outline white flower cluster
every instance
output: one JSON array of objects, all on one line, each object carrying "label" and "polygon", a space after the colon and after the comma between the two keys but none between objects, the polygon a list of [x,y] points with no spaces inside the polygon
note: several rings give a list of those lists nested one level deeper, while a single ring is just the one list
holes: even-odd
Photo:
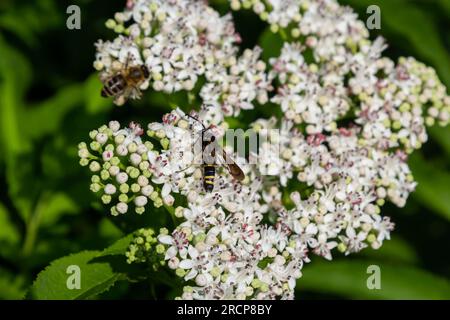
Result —
[{"label": "white flower cluster", "polygon": [[[176,270],[177,275],[183,277],[186,281],[193,280],[196,286],[187,286],[182,297],[186,299],[251,298],[263,299],[281,297],[286,298],[291,297],[303,262],[308,257],[289,253],[287,235],[280,229],[260,224],[268,208],[259,192],[262,188],[261,178],[248,166],[242,165],[247,177],[242,184],[233,180],[226,170],[218,169],[213,193],[206,193],[202,185],[203,177],[200,165],[189,165],[195,155],[192,146],[196,138],[189,139],[193,130],[198,132],[202,128],[195,128],[195,121],[187,121],[180,109],[165,116],[163,124],[155,123],[149,125],[150,136],[169,140],[168,147],[156,156],[152,167],[154,172],[152,181],[157,184],[163,184],[162,191],[163,198],[171,193],[180,193],[186,196],[188,203],[185,207],[177,207],[174,215],[185,220],[170,236],[164,232],[158,237],[161,243],[167,245],[166,258],[169,267]],[[199,116],[202,122],[208,117],[207,112],[201,112]],[[188,169],[180,172],[180,166],[188,166]]]},{"label": "white flower cluster", "polygon": [[229,0],[232,10],[238,10],[242,8],[247,9],[252,8],[254,12],[260,16],[262,20],[266,21],[273,26],[285,28],[293,21],[299,21],[301,17],[300,10],[302,6],[306,5],[307,2],[296,0],[268,0],[264,1],[258,0]]},{"label": "white flower cluster", "polygon": [[272,90],[271,81],[265,72],[266,66],[264,62],[259,60],[262,49],[258,47],[252,50],[246,49],[243,54],[236,62],[231,63],[230,67],[222,70],[215,70],[207,77],[209,82],[204,85],[201,90],[200,95],[205,103],[219,102],[225,116],[237,116],[242,108],[246,110],[254,108],[253,101],[255,100],[260,104],[265,104],[268,100],[268,93]]},{"label": "white flower cluster", "polygon": [[[439,80],[435,71],[412,58],[401,58],[397,64],[381,55],[386,46],[382,38],[372,42],[368,38],[369,34],[363,23],[350,8],[341,6],[334,0],[299,0],[293,1],[259,0],[251,1],[241,0],[242,7],[247,8],[251,7],[265,19],[272,13],[279,17],[276,21],[289,21],[291,42],[286,42],[279,57],[271,59],[270,80],[276,79],[276,95],[270,100],[281,106],[286,118],[293,120],[297,124],[303,124],[307,134],[336,131],[338,126],[337,122],[349,118],[362,127],[361,136],[366,144],[382,149],[396,148],[400,147],[409,153],[418,148],[427,140],[426,125],[432,125],[437,122],[442,125],[447,125],[450,120],[450,98],[446,93],[446,88]],[[294,1],[299,8],[298,15],[292,16],[292,11],[278,11],[281,2],[288,6]],[[236,9],[241,7],[238,0],[231,0],[231,6]],[[286,27],[286,22],[278,26]]]},{"label": "white flower cluster", "polygon": [[151,175],[148,153],[154,146],[149,142],[142,142],[141,137],[145,132],[137,123],[130,123],[129,128],[120,129],[120,124],[116,121],[111,121],[108,126],[104,125],[97,130],[91,131],[90,135],[92,142],[88,145],[80,142],[78,154],[80,158],[80,165],[88,166],[93,175],[91,179],[91,191],[96,193],[102,192],[101,200],[105,204],[114,204],[111,208],[111,214],[115,216],[127,213],[132,205],[136,213],[141,214],[145,212],[145,207],[151,198],[157,208],[163,204],[157,192],[149,182]]},{"label": "white flower cluster", "polygon": [[[116,121],[91,132],[92,143],[79,145],[80,162],[93,172],[91,190],[102,193],[101,199],[105,204],[112,203],[111,214],[116,215],[126,213],[132,208],[141,215],[150,201],[157,207],[164,206],[181,223],[170,232],[164,227],[158,235],[136,240],[128,255],[129,262],[149,260],[154,243],[158,255],[163,255],[168,267],[187,282],[181,299],[291,299],[302,268],[310,252],[331,260],[333,248],[348,255],[369,246],[377,250],[389,238],[395,224],[379,213],[387,200],[402,208],[416,185],[407,163],[408,154],[427,141],[426,127],[434,124],[447,125],[449,121],[450,99],[434,70],[410,58],[401,58],[397,64],[381,55],[386,45],[382,39],[370,42],[366,28],[351,9],[339,6],[336,0],[230,0],[232,9],[251,8],[270,24],[272,31],[281,33],[286,41],[278,57],[271,58],[267,67],[261,59],[261,48],[247,49],[239,57],[237,46],[240,39],[229,16],[221,17],[203,1],[185,0],[136,0],[127,10],[106,23],[120,35],[113,42],[98,42],[95,66],[104,78],[116,74],[131,54],[134,63],[145,64],[150,72],[150,81],[142,85],[143,91],[149,83],[155,90],[170,93],[184,89],[192,93],[201,110],[188,116],[180,108],[165,115],[161,122],[148,124],[147,136],[136,123],[123,130]],[[269,101],[280,106],[282,116],[244,124],[261,137],[261,143],[242,158],[230,153],[246,175],[244,181],[238,181],[217,162],[213,192],[205,192],[202,162],[194,150],[202,132],[219,140],[230,126],[225,117],[239,115],[242,110],[267,107]]]},{"label": "white flower cluster", "polygon": [[[258,162],[261,174],[279,177],[280,186],[286,186],[289,180],[296,174],[296,178],[307,187],[314,191],[329,189],[327,202],[335,202],[344,201],[364,203],[363,209],[368,203],[375,202],[382,206],[386,199],[400,207],[404,206],[408,196],[414,189],[416,185],[406,161],[408,156],[401,150],[390,152],[365,145],[359,134],[361,128],[340,128],[334,133],[330,135],[325,135],[321,133],[304,136],[295,128],[293,122],[285,119],[276,138],[278,144],[268,142],[261,145]],[[256,132],[268,132],[276,126],[276,118],[268,120],[260,119],[252,125]],[[379,210],[370,206],[367,210],[374,212]]]},{"label": "white flower cluster", "polygon": [[306,63],[303,53],[304,49],[299,43],[291,44],[286,43],[281,53],[280,57],[271,59],[272,67],[271,76],[276,77],[279,82],[276,95],[272,98],[272,102],[279,104],[286,116],[292,118],[297,123],[303,123],[307,125],[306,130],[309,134],[318,133],[324,130],[331,131],[336,128],[336,121],[347,113],[350,108],[350,104],[346,88],[343,82],[344,78],[329,69],[329,65],[324,64],[320,65]]},{"label": "white flower cluster", "polygon": [[[356,111],[357,118],[355,122],[362,126],[362,136],[366,144],[373,144],[382,149],[395,148],[401,147],[408,153],[420,148],[427,140],[426,126],[433,126],[436,122],[443,126],[447,125],[450,120],[450,98],[446,93],[446,88],[439,80],[434,70],[411,58],[401,58],[397,66],[387,59],[381,59],[376,61],[365,75],[359,74],[354,78],[350,80],[350,89],[359,102]],[[383,72],[383,77],[378,79],[375,75]]]},{"label": "white flower cluster", "polygon": [[[192,91],[201,76],[206,80],[200,94],[206,104],[220,101],[225,114],[238,114],[240,109],[251,109],[253,99],[264,104],[267,100],[267,92],[270,88],[270,84],[264,71],[266,66],[259,58],[261,48],[245,51],[242,57],[237,57],[238,49],[237,45],[241,40],[239,34],[235,31],[230,14],[222,17],[203,1],[189,0],[142,0],[134,2],[131,8],[116,14],[114,19],[108,20],[107,25],[120,35],[112,41],[100,41],[96,44],[97,54],[94,66],[100,73],[100,78],[104,80],[120,72],[127,66],[145,64],[150,72],[150,79],[142,83],[140,89],[145,90],[150,85],[157,91],[171,93],[183,90]],[[133,91],[129,97],[135,99],[141,96]],[[125,99],[117,99],[114,103],[123,104]]]},{"label": "white flower cluster", "polygon": [[134,63],[147,65],[151,75],[152,85],[155,90],[170,93],[182,90],[192,90],[200,76],[216,68],[222,68],[228,65],[228,60],[234,58],[237,48],[233,45],[241,40],[236,33],[230,16],[221,17],[211,8],[202,1],[182,0],[143,0],[135,2],[131,8],[116,14],[114,19],[107,21],[107,25],[120,35],[113,41],[99,41],[97,45],[97,58],[93,65],[104,75],[111,75],[121,69],[129,54],[133,57]]}]

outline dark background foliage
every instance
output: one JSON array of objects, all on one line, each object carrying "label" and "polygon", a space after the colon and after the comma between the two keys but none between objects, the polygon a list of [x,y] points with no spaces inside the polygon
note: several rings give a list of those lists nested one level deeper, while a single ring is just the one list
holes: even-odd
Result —
[{"label": "dark background foliage", "polygon": [[[101,250],[128,232],[108,216],[107,210],[97,203],[90,191],[88,173],[78,165],[77,143],[88,139],[88,132],[112,119],[120,120],[124,124],[132,120],[144,123],[157,120],[168,110],[161,95],[147,92],[144,99],[121,108],[113,107],[112,102],[99,97],[101,85],[93,70],[94,42],[99,38],[112,39],[113,33],[104,26],[105,21],[123,8],[125,0],[88,0],[70,1],[50,0],[28,1],[2,0],[0,4],[0,299],[22,299],[38,273],[54,259],[83,250]],[[392,238],[378,251],[369,249],[348,258],[337,254],[334,262],[325,262],[317,257],[304,268],[304,276],[298,282],[297,299],[326,298],[352,298],[391,299],[414,298],[450,298],[450,174],[449,170],[450,148],[450,128],[431,128],[429,143],[411,157],[410,163],[419,186],[405,208],[399,209],[388,205],[383,208],[383,214],[390,215],[397,225]],[[450,88],[450,0],[342,0],[341,3],[351,5],[364,21],[367,17],[366,8],[372,4],[380,5],[382,16],[382,29],[372,32],[372,36],[383,35],[390,45],[386,54],[394,59],[411,55],[435,68],[445,84]],[[243,47],[250,47],[260,42],[269,56],[274,50],[276,37],[269,35],[264,24],[251,12],[234,13],[237,26],[244,39]],[[137,283],[122,282],[97,298],[166,298],[172,296],[167,286],[148,280]],[[81,7],[82,30],[67,30],[66,25],[66,9],[72,3]],[[367,267],[374,264],[381,266],[382,290],[367,290]],[[132,223],[136,226],[158,225],[150,211]],[[227,10],[223,0],[209,1],[224,14]]]}]

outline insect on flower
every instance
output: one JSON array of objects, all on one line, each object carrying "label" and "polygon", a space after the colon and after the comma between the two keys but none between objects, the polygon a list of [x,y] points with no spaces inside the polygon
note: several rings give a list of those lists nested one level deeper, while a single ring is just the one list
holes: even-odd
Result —
[{"label": "insect on flower", "polygon": [[185,114],[190,118],[200,123],[203,128],[200,133],[202,152],[203,181],[203,185],[206,192],[212,192],[214,188],[214,180],[216,172],[216,168],[218,164],[225,166],[234,179],[241,181],[245,178],[245,175],[240,167],[232,159],[225,150],[224,150],[217,144],[216,137],[212,135],[207,136],[206,133],[213,128],[211,126],[207,127],[198,119],[188,114]]},{"label": "insect on flower", "polygon": [[104,85],[101,91],[101,96],[106,98],[109,97],[114,97],[114,102],[119,105],[123,105],[130,96],[137,98],[140,98],[141,92],[139,87],[149,78],[150,74],[146,65],[130,65],[131,56],[129,54],[125,63],[122,69],[117,73],[109,77],[101,79]]}]

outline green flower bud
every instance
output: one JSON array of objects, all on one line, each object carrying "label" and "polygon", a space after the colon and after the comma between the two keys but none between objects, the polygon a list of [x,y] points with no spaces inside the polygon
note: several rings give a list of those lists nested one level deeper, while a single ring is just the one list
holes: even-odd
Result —
[{"label": "green flower bud", "polygon": [[219,276],[220,274],[220,269],[218,267],[214,267],[210,272],[211,276],[213,276],[215,278]]},{"label": "green flower bud", "polygon": [[121,134],[119,135],[117,135],[114,140],[116,144],[117,145],[121,145],[125,140],[125,136]]},{"label": "green flower bud", "polygon": [[138,147],[136,143],[133,142],[129,144],[128,147],[128,151],[131,153],[135,153],[137,151]]},{"label": "green flower bud", "polygon": [[162,138],[160,142],[162,147],[163,147],[163,149],[167,150],[169,146],[170,142],[170,140],[166,138]]},{"label": "green flower bud", "polygon": [[109,128],[105,125],[103,125],[98,129],[99,133],[107,133],[105,131]]},{"label": "green flower bud", "polygon": [[144,143],[144,144],[148,150],[152,150],[154,147],[154,146],[151,142],[147,141]]},{"label": "green flower bud", "polygon": [[116,25],[114,28],[114,32],[119,34],[124,32],[125,28],[123,25]]},{"label": "green flower bud", "polygon": [[132,168],[134,169],[130,170],[129,176],[134,179],[137,179],[138,178],[140,174],[140,170],[136,168]]},{"label": "green flower bud", "polygon": [[260,287],[262,283],[259,279],[256,278],[252,280],[251,285],[252,287],[256,289]]},{"label": "green flower bud", "polygon": [[184,208],[180,206],[176,208],[174,213],[177,218],[182,218],[183,216]]},{"label": "green flower bud", "polygon": [[80,159],[79,164],[84,167],[88,165],[89,164],[89,160],[85,158],[81,158],[83,159]]},{"label": "green flower bud", "polygon": [[101,189],[101,185],[97,183],[94,183],[90,185],[90,190],[95,193],[99,192]]},{"label": "green flower bud", "polygon": [[105,204],[105,205],[110,203],[112,198],[111,197],[110,195],[106,195],[106,194],[102,196],[101,199],[103,204]]},{"label": "green flower bud", "polygon": [[339,243],[339,246],[338,244],[337,248],[339,252],[344,253],[347,249],[346,245],[343,243]]},{"label": "green flower bud", "polygon": [[156,252],[159,254],[164,254],[166,250],[165,249],[164,245],[160,244],[159,243],[156,247]]},{"label": "green flower bud", "polygon": [[119,191],[124,194],[128,193],[130,188],[128,184],[124,183],[125,184],[121,184],[119,187]]},{"label": "green flower bud", "polygon": [[228,278],[228,274],[227,273],[223,273],[221,276],[221,280],[222,282],[226,282]]},{"label": "green flower bud", "polygon": [[115,147],[114,146],[113,144],[108,144],[105,148],[104,150],[107,151],[114,152]]},{"label": "green flower bud", "polygon": [[106,170],[102,170],[100,174],[102,180],[106,180],[110,178],[110,175],[108,171]]},{"label": "green flower bud", "polygon": [[145,208],[143,207],[136,207],[135,210],[136,213],[140,215],[144,213],[145,212]]},{"label": "green flower bud", "polygon": [[157,200],[155,199],[158,199],[159,196],[157,191],[153,191],[150,195],[150,198],[153,202]]},{"label": "green flower bud", "polygon": [[184,277],[186,273],[187,272],[183,269],[179,268],[175,270],[177,271],[175,272],[178,277]]},{"label": "green flower bud", "polygon": [[400,122],[398,121],[394,121],[392,124],[392,128],[396,130],[399,130],[402,126]]},{"label": "green flower bud", "polygon": [[119,216],[117,215],[119,214],[115,206],[113,206],[113,208],[112,206],[110,210],[111,214],[111,215],[115,216]]},{"label": "green flower bud", "polygon": [[135,183],[134,182],[131,186],[131,190],[133,193],[137,193],[140,191],[140,187],[139,184]]},{"label": "green flower bud", "polygon": [[81,158],[89,158],[91,155],[87,148],[80,148],[78,152],[78,156]]},{"label": "green flower bud", "polygon": [[118,157],[115,157],[111,158],[109,162],[111,163],[111,165],[115,166],[119,166],[120,162],[120,159]]},{"label": "green flower bud", "polygon": [[110,29],[114,29],[116,26],[116,21],[113,19],[108,19],[105,24],[106,28]]},{"label": "green flower bud", "polygon": [[96,161],[92,161],[89,166],[90,171],[95,172],[99,171],[101,168],[100,164]]},{"label": "green flower bud", "polygon": [[142,175],[146,177],[146,178],[150,178],[151,176],[151,172],[148,170],[143,170],[142,173]]},{"label": "green flower bud", "polygon": [[159,208],[163,206],[163,202],[161,198],[157,198],[154,203],[154,207],[157,208]]},{"label": "green flower bud", "polygon": [[96,141],[92,141],[90,144],[90,148],[95,151],[100,151],[101,149],[101,145],[100,143]]},{"label": "green flower bud", "polygon": [[94,140],[96,137],[98,133],[98,132],[97,130],[93,130],[91,131],[90,131],[89,135],[92,140]]},{"label": "green flower bud", "polygon": [[191,293],[193,292],[193,288],[190,286],[186,286],[183,288],[183,292],[187,293]]},{"label": "green flower bud", "polygon": [[280,29],[278,25],[276,24],[272,24],[270,27],[271,32],[273,33],[277,33],[279,30]]},{"label": "green flower bud", "polygon": [[139,165],[139,169],[143,171],[148,169],[150,165],[148,161],[142,161]]},{"label": "green flower bud", "polygon": [[372,242],[376,241],[376,236],[373,234],[369,234],[367,238],[367,242],[370,243],[374,243]]},{"label": "green flower bud", "polygon": [[200,242],[203,242],[206,238],[206,234],[202,233],[200,233],[196,235],[194,239],[194,244],[196,244]]},{"label": "green flower bud", "polygon": [[294,38],[298,38],[301,34],[299,29],[297,28],[293,28],[291,31],[291,36]]},{"label": "green flower bud", "polygon": [[260,289],[262,292],[266,292],[270,289],[269,288],[268,284],[263,282],[261,285]]}]

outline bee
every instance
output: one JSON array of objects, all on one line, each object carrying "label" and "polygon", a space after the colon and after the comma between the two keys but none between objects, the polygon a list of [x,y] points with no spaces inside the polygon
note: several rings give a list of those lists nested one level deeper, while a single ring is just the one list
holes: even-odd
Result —
[{"label": "bee", "polygon": [[149,77],[150,73],[146,65],[129,66],[130,55],[128,56],[124,67],[117,73],[102,80],[104,85],[101,91],[101,96],[106,98],[109,97],[114,97],[114,102],[120,105],[126,102],[126,101],[131,95],[138,98],[141,96],[141,92],[139,88]]},{"label": "bee", "polygon": [[[217,144],[216,137],[213,135],[206,136],[206,133],[213,127],[211,126],[207,127],[199,120],[188,114],[186,115],[201,124],[203,128],[200,133],[202,152],[203,182],[203,186],[206,192],[212,192],[214,188],[214,181],[216,173],[217,162],[221,162],[221,165],[225,166],[233,178],[241,182],[245,177],[245,175],[240,167],[232,160],[231,156]],[[217,150],[219,154],[215,154]]]}]

